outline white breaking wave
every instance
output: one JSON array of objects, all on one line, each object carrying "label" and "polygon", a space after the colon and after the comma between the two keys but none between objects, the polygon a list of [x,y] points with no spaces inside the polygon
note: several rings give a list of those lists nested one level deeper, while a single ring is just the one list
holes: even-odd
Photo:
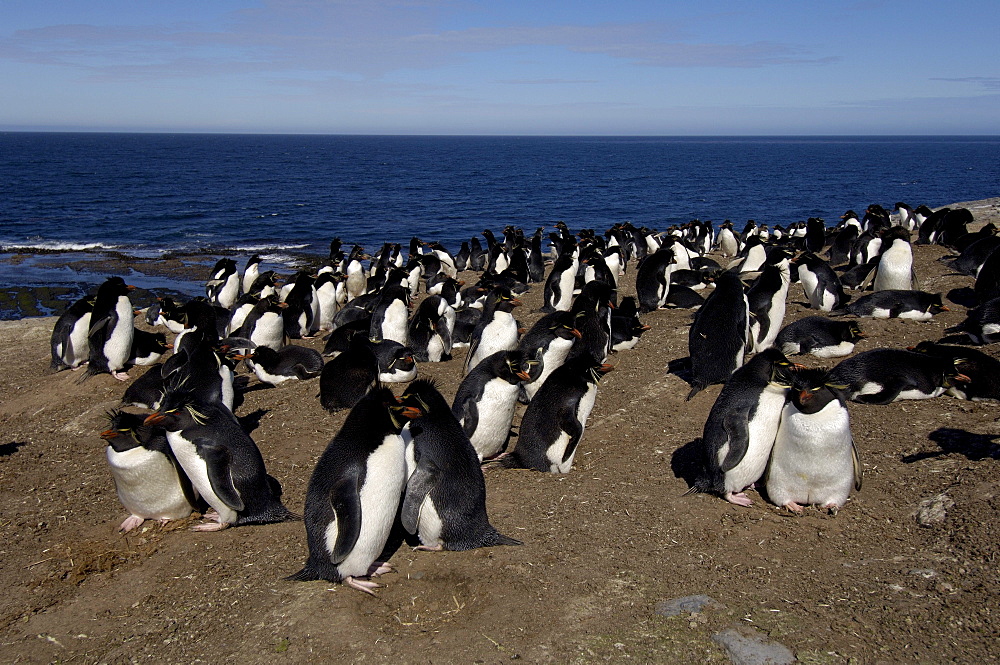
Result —
[{"label": "white breaking wave", "polygon": [[5,251],[36,251],[40,250],[53,251],[77,251],[104,250],[112,250],[117,249],[121,246],[96,242],[90,243],[78,243],[51,241],[41,241],[43,242],[23,243],[0,243],[0,247]]}]

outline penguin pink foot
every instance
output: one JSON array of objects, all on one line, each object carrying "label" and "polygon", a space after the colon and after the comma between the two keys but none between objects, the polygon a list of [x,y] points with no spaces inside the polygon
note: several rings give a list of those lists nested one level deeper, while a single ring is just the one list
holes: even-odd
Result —
[{"label": "penguin pink foot", "polygon": [[119,527],[119,531],[126,533],[139,526],[144,522],[144,518],[134,515],[130,515],[127,519],[123,521]]},{"label": "penguin pink foot", "polygon": [[725,492],[724,498],[731,503],[745,507],[751,506],[753,503],[751,499],[743,492]]},{"label": "penguin pink foot", "polygon": [[414,551],[443,551],[443,544],[439,544],[433,546],[423,545],[419,545],[413,548]]},{"label": "penguin pink foot", "polygon": [[127,372],[121,372],[115,371],[111,372],[112,376],[116,379],[123,382],[128,380],[130,378]]},{"label": "penguin pink foot", "polygon": [[212,509],[203,514],[204,518],[212,521],[196,525],[191,528],[192,531],[203,532],[215,532],[226,528],[230,524],[223,522],[218,512]]},{"label": "penguin pink foot", "polygon": [[394,568],[390,563],[375,561],[370,567],[368,573],[369,577],[376,577],[390,572],[394,572]]},{"label": "penguin pink foot", "polygon": [[380,587],[380,585],[369,580],[364,580],[350,576],[344,578],[343,583],[350,587],[373,596],[375,596],[374,590]]},{"label": "penguin pink foot", "polygon": [[797,503],[790,501],[783,506],[793,513],[802,514],[804,510],[803,506]]}]

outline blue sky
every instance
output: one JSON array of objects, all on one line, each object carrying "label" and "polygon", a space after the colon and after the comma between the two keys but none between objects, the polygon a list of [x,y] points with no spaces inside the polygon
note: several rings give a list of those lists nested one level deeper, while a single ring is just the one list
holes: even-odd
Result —
[{"label": "blue sky", "polygon": [[995,0],[814,2],[807,0],[714,1],[328,0],[171,0],[85,1],[2,0],[0,28],[0,129],[405,134],[609,134],[613,135],[824,134],[1000,134],[1000,3]]}]

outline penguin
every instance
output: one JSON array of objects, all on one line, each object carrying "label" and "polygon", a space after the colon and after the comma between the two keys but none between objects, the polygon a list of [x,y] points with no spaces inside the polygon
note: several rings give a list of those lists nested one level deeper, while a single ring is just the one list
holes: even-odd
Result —
[{"label": "penguin", "polygon": [[246,319],[260,300],[260,298],[252,294],[243,294],[237,301],[233,308],[229,317],[225,332],[226,336],[235,334],[239,331]]},{"label": "penguin", "polygon": [[1000,361],[978,350],[960,346],[942,344],[929,341],[922,341],[910,350],[940,358],[951,360],[961,374],[969,379],[965,382],[954,382],[946,392],[957,398],[975,401],[986,400],[1000,400]]},{"label": "penguin", "polygon": [[771,346],[779,331],[785,314],[787,295],[790,283],[789,257],[786,252],[777,262],[768,262],[747,293],[748,311],[750,315],[750,341],[754,351],[758,352]]},{"label": "penguin", "polygon": [[649,255],[639,264],[636,274],[636,296],[638,300],[641,312],[646,313],[665,307],[671,288],[671,275],[676,262],[674,248],[671,246],[662,248]]},{"label": "penguin", "polygon": [[916,227],[916,220],[914,214],[913,208],[904,202],[897,202],[894,207],[894,211],[898,214],[898,225],[912,232]]},{"label": "penguin", "polygon": [[279,283],[277,274],[272,269],[259,274],[252,283],[246,294],[262,298],[273,296],[277,297],[279,294]]},{"label": "penguin", "polygon": [[502,458],[501,463],[508,468],[525,468],[554,473],[567,473],[571,470],[576,452],[597,397],[597,386],[601,378],[613,369],[611,365],[595,362],[590,356],[580,356],[570,360],[552,372],[530,402],[521,421],[517,443],[513,451]]},{"label": "penguin", "polygon": [[130,515],[119,527],[119,531],[128,532],[139,526],[147,519],[155,519],[163,522],[187,518],[195,509],[197,498],[189,479],[179,467],[162,429],[144,425],[142,416],[117,410],[108,413],[109,428],[101,433],[101,438],[107,442],[106,455],[119,499]]},{"label": "penguin", "polygon": [[870,276],[876,269],[880,258],[877,255],[867,262],[853,266],[841,274],[840,281],[843,287],[847,287],[853,289],[862,289],[871,282]]},{"label": "penguin", "polygon": [[452,342],[452,348],[470,347],[475,330],[482,316],[482,308],[478,308],[473,306],[464,306],[456,310],[455,315],[455,324],[453,329]]},{"label": "penguin", "polygon": [[859,235],[852,248],[852,265],[858,265],[867,263],[878,256],[881,249],[882,241],[881,237],[871,231],[864,231]]},{"label": "penguin", "polygon": [[968,235],[968,230],[967,225],[974,222],[974,218],[971,212],[965,208],[951,209],[941,220],[938,233],[935,239],[935,243],[954,249],[956,245],[964,236]]},{"label": "penguin", "polygon": [[234,305],[239,295],[240,285],[240,277],[234,260],[227,258],[222,258],[216,263],[206,284],[206,295],[210,303],[229,309]]},{"label": "penguin", "polygon": [[697,310],[704,304],[706,299],[701,295],[689,287],[681,286],[672,286],[666,300],[665,305],[668,308],[677,308]]},{"label": "penguin", "polygon": [[701,444],[703,455],[703,470],[687,493],[701,492],[717,494],[731,503],[742,506],[752,505],[752,501],[745,493],[764,473],[775,439],[794,369],[793,364],[776,348],[769,348],[756,355],[744,366],[736,370],[723,387],[712,408],[705,424]]},{"label": "penguin", "polygon": [[388,572],[392,568],[378,559],[386,547],[406,484],[406,462],[400,429],[404,421],[418,413],[414,407],[401,406],[388,388],[378,388],[363,398],[352,408],[343,425],[321,455],[310,479],[306,495],[304,515],[309,555],[303,568],[285,579],[293,581],[324,580],[343,583],[350,587],[373,595],[378,585],[366,578]]},{"label": "penguin", "polygon": [[917,281],[913,265],[912,249],[910,245],[910,232],[904,228],[896,226],[882,232],[882,248],[875,274],[873,285],[873,291],[879,291],[892,289],[901,290],[907,290],[917,288]]},{"label": "penguin", "polygon": [[243,360],[247,366],[258,378],[262,382],[272,385],[276,385],[292,379],[305,380],[319,376],[323,370],[324,362],[321,354],[315,350],[304,346],[288,345],[277,351],[265,346],[255,348],[250,354],[236,356],[236,359]]},{"label": "penguin", "polygon": [[698,291],[702,290],[710,286],[713,280],[705,271],[694,269],[681,269],[670,272],[670,288],[674,288],[678,286],[685,286]]},{"label": "penguin", "polygon": [[847,302],[841,282],[829,264],[814,254],[806,253],[795,258],[792,262],[797,268],[797,276],[811,308],[829,312],[841,307]]},{"label": "penguin", "polygon": [[401,398],[401,405],[421,414],[409,422],[402,433],[407,446],[407,479],[400,513],[401,523],[407,532],[418,536],[421,544],[417,549],[459,551],[501,545],[522,545],[521,541],[502,535],[490,524],[487,512],[485,482],[476,452],[445,399],[430,380],[418,380],[409,386]]},{"label": "penguin", "polygon": [[689,329],[688,344],[692,376],[692,388],[686,399],[689,400],[709,385],[726,381],[734,371],[742,365],[749,337],[748,303],[742,282],[736,273],[726,272],[719,277],[715,291],[707,298],[705,304],[695,313],[693,322]]},{"label": "penguin", "polygon": [[518,350],[498,351],[487,357],[468,373],[459,386],[451,410],[470,440],[480,460],[492,458],[505,449],[509,440],[511,427],[519,390],[519,382],[531,380],[532,363],[538,364],[537,359],[528,359]]},{"label": "penguin", "polygon": [[259,266],[260,268],[261,259],[259,255],[254,254],[248,260],[245,266],[240,283],[241,291],[244,295],[250,293],[255,281],[259,277],[260,273]]},{"label": "penguin", "polygon": [[602,281],[594,281],[586,283],[574,302],[571,311],[576,316],[575,325],[582,337],[570,349],[570,357],[587,354],[599,364],[605,361],[611,350],[611,314],[616,296],[610,284]]},{"label": "penguin", "polygon": [[241,348],[253,346],[248,340],[233,338],[219,340],[200,330],[196,329],[184,337],[185,344],[163,363],[161,370],[165,392],[181,387],[197,401],[220,405],[229,411],[233,410],[236,396],[235,383],[235,367],[238,361],[239,350],[231,345],[237,342]]},{"label": "penguin", "polygon": [[478,237],[473,236],[469,241],[470,251],[467,269],[478,272],[483,272],[485,268],[486,256]]},{"label": "penguin", "polygon": [[318,396],[324,409],[331,412],[336,412],[345,408],[351,408],[373,389],[378,387],[379,364],[371,345],[363,332],[357,332],[349,339],[349,348],[325,364],[320,376],[320,391]]},{"label": "penguin", "polygon": [[953,249],[960,254],[965,252],[969,246],[981,240],[991,237],[995,237],[999,229],[994,223],[989,223],[980,227],[978,231],[968,233],[956,239],[952,244]]},{"label": "penguin", "polygon": [[135,329],[129,358],[126,364],[133,365],[151,365],[157,363],[164,353],[173,346],[167,343],[165,333],[151,332],[139,329]]},{"label": "penguin", "polygon": [[782,351],[785,355],[802,354],[808,353],[819,358],[841,357],[852,353],[857,342],[865,337],[856,321],[835,320],[820,316],[809,316],[789,324],[780,331],[775,341],[775,347]]},{"label": "penguin", "polygon": [[156,410],[162,400],[165,388],[162,370],[163,364],[157,364],[152,366],[143,374],[134,380],[126,389],[121,400],[122,406],[132,406],[149,410]]},{"label": "penguin", "polygon": [[128,373],[123,371],[130,354],[134,335],[134,311],[127,294],[136,287],[126,284],[122,278],[117,276],[107,279],[98,289],[91,317],[91,323],[88,333],[89,357],[86,376],[107,372],[120,381],[128,380]]},{"label": "penguin", "polygon": [[398,285],[387,286],[382,290],[372,313],[372,319],[369,334],[369,338],[377,340],[391,340],[405,346],[409,344],[408,326],[409,322],[409,299],[406,289]]},{"label": "penguin", "polygon": [[733,229],[732,223],[727,219],[721,226],[717,236],[716,243],[720,251],[724,257],[734,257],[740,252],[740,243]]},{"label": "penguin", "polygon": [[452,332],[454,328],[456,316],[454,308],[440,295],[432,295],[423,300],[410,320],[408,334],[414,358],[421,362],[440,362],[450,360],[452,349]]},{"label": "penguin", "polygon": [[286,306],[282,311],[285,335],[290,339],[300,339],[314,337],[319,330],[318,321],[319,309],[314,287],[314,280],[310,274],[304,271],[299,271],[295,276],[290,287],[284,291],[282,300]]},{"label": "penguin", "polygon": [[850,428],[849,412],[839,386],[833,384],[824,369],[798,371],[792,379],[788,403],[784,406],[767,469],[765,484],[769,500],[795,513],[802,513],[804,505],[816,505],[835,514],[846,502],[852,487],[859,491],[862,486],[861,466]]},{"label": "penguin", "polygon": [[544,286],[542,311],[546,313],[558,310],[567,311],[571,308],[575,280],[579,266],[578,256],[574,245],[566,248],[555,261]]},{"label": "penguin", "polygon": [[480,318],[472,334],[469,351],[464,362],[464,370],[467,374],[480,362],[494,353],[516,348],[518,337],[518,324],[512,313],[514,307],[521,305],[521,301],[514,297],[507,287],[498,287],[488,293]]},{"label": "penguin", "polygon": [[831,265],[837,266],[851,262],[851,250],[854,244],[857,240],[860,232],[859,226],[854,224],[845,224],[837,233],[831,245],[827,255]]},{"label": "penguin", "polygon": [[973,343],[983,345],[1000,342],[1000,298],[994,298],[968,311],[966,319],[954,327],[947,330],[947,332],[965,332]]},{"label": "penguin", "polygon": [[809,218],[806,225],[805,246],[806,251],[813,254],[819,254],[825,245],[826,239],[826,226],[823,220],[819,218]]},{"label": "penguin", "polygon": [[338,294],[338,287],[340,283],[340,278],[337,274],[330,272],[323,272],[318,275],[314,284],[315,292],[319,309],[319,315],[317,326],[317,330],[334,330],[333,320],[339,308]]},{"label": "penguin", "polygon": [[760,270],[767,259],[766,250],[759,237],[753,234],[746,242],[741,253],[743,257],[738,263],[738,273],[756,272]]},{"label": "penguin", "polygon": [[969,382],[968,377],[960,373],[951,359],[944,359],[903,349],[881,348],[862,352],[841,362],[830,371],[830,382],[844,386],[848,398],[859,403],[882,405],[903,399],[930,399],[942,394],[957,382]]},{"label": "penguin", "polygon": [[950,309],[942,304],[941,294],[914,290],[884,290],[875,292],[861,298],[847,306],[846,311],[856,316],[879,318],[900,318],[918,321],[929,321],[934,315]]},{"label": "penguin", "polygon": [[90,352],[88,337],[95,300],[93,297],[84,297],[73,303],[57,320],[52,333],[50,341],[52,359],[50,367],[56,372],[66,369],[77,369],[88,360]]},{"label": "penguin", "polygon": [[267,474],[263,458],[255,442],[245,433],[233,413],[220,405],[198,401],[181,389],[167,392],[158,410],[144,420],[144,425],[157,425],[166,430],[168,443],[178,462],[199,494],[215,511],[205,516],[215,520],[192,527],[197,531],[218,531],[230,525],[264,524],[299,519],[280,502],[281,488],[277,480]]},{"label": "penguin", "polygon": [[953,263],[953,266],[959,273],[976,277],[989,256],[1000,247],[1000,237],[992,234],[988,234],[967,246]]},{"label": "penguin", "polygon": [[623,299],[620,305],[612,312],[611,321],[611,352],[617,352],[633,348],[637,345],[642,335],[651,328],[640,321],[638,309],[634,298],[630,296]]},{"label": "penguin", "polygon": [[1000,297],[1000,252],[993,251],[985,260],[977,273],[975,283],[973,288],[977,299],[979,303],[984,303],[994,298]]},{"label": "penguin", "polygon": [[276,351],[284,347],[287,342],[284,319],[282,313],[288,305],[277,301],[277,296],[261,298],[247,315],[239,329],[234,334],[239,337],[249,339],[257,347],[266,346]]},{"label": "penguin", "polygon": [[543,227],[538,227],[530,240],[528,256],[528,278],[530,282],[537,283],[542,283],[545,279],[545,268],[544,257],[542,251],[542,239]]},{"label": "penguin", "polygon": [[417,369],[412,349],[392,340],[383,340],[379,341],[369,340],[378,362],[379,370],[379,380],[383,383],[401,383],[411,381],[417,377]]},{"label": "penguin", "polygon": [[541,363],[541,371],[534,381],[521,384],[523,390],[522,401],[526,403],[531,400],[536,392],[551,373],[565,362],[573,346],[583,336],[576,326],[578,315],[571,312],[557,311],[542,316],[522,338],[517,346],[525,358],[537,357]]},{"label": "penguin", "polygon": [[367,278],[361,261],[366,258],[362,247],[355,245],[347,259],[347,264],[345,272],[346,276],[346,285],[348,302],[359,296],[365,292],[367,287]]},{"label": "penguin", "polygon": [[458,253],[454,254],[455,266],[459,273],[468,269],[471,251],[468,241],[462,241]]}]

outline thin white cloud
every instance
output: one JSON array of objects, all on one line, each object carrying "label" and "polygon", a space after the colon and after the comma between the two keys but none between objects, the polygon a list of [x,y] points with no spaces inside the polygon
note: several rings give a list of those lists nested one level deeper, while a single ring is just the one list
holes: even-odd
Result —
[{"label": "thin white cloud", "polygon": [[932,78],[929,80],[964,83],[971,83],[976,84],[988,90],[1000,90],[1000,77],[969,76],[971,77],[962,77],[950,78],[940,77]]}]

